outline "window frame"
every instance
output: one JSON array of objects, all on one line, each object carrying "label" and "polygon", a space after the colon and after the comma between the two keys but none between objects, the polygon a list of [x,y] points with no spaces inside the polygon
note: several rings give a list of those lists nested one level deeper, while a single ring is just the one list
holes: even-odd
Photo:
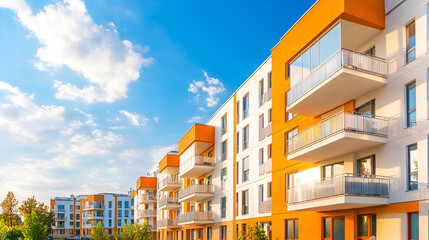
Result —
[{"label": "window frame", "polygon": [[[410,115],[413,113],[417,114],[416,110],[417,102],[417,91],[416,86],[417,88],[416,81],[414,80],[405,85],[406,89],[406,111],[406,118],[407,128],[410,127],[411,127],[417,124],[417,118],[416,116],[415,122],[411,122],[410,119]],[[409,99],[410,93],[410,88],[408,88],[412,85],[414,85],[415,93],[415,101],[416,105],[415,107],[410,109],[410,103]]]},{"label": "window frame", "polygon": [[221,118],[221,131],[222,135],[226,134],[227,132],[227,113],[225,113]]},{"label": "window frame", "polygon": [[249,148],[249,125],[245,125],[247,126],[243,127],[242,132],[242,151],[243,151]]},{"label": "window frame", "polygon": [[[242,108],[242,112],[243,112],[242,116],[242,120],[246,119],[249,115],[250,104],[249,97],[249,93],[247,93],[247,94],[243,96],[242,101],[243,101]],[[246,105],[246,109],[244,108]]]},{"label": "window frame", "polygon": [[[408,240],[419,240],[419,238],[415,239],[416,238],[411,238],[411,228],[412,230],[411,221],[411,215],[416,214],[419,216],[419,212],[411,212],[407,213],[407,234]],[[418,225],[417,225],[419,229],[419,218],[417,218],[418,220]]]},{"label": "window frame", "polygon": [[242,215],[248,215],[249,213],[249,191],[248,189],[243,191],[242,192],[242,205],[241,203],[242,209]]},{"label": "window frame", "polygon": [[226,160],[227,160],[228,156],[228,140],[226,140],[222,142],[221,145],[221,160],[222,162]]},{"label": "window frame", "polygon": [[[297,218],[293,218],[291,219],[286,219],[284,220],[285,234],[285,240],[297,240],[299,239],[299,219]],[[291,221],[292,223],[292,238],[288,238],[288,222]],[[295,228],[295,224],[298,223],[298,232],[297,234],[298,236],[296,236]]]},{"label": "window frame", "polygon": [[[376,220],[376,214],[361,214],[357,216],[357,238],[358,240],[365,239],[372,239],[373,231],[373,227],[372,229],[373,223],[372,225],[374,215],[375,217],[375,222]],[[359,221],[359,217],[364,217],[364,216],[368,217],[368,236],[359,236],[360,228]],[[375,231],[375,235],[373,236],[376,236],[376,228]]]},{"label": "window frame", "polygon": [[[418,151],[418,147],[417,143],[412,143],[414,144],[407,145],[407,191],[411,191],[418,190],[418,168],[417,166],[417,171],[414,173],[411,172],[411,163],[410,148],[414,146],[415,146],[415,150],[413,151]],[[411,177],[413,174],[417,176],[417,179],[416,188],[412,188],[411,185]],[[418,152],[417,153],[418,155]]]},{"label": "window frame", "polygon": [[[405,63],[408,64],[412,62],[416,59],[416,55],[415,54],[413,59],[409,59],[410,54],[413,52],[416,54],[416,39],[417,35],[415,19],[414,19],[405,25],[406,41],[406,49],[405,47],[406,52]],[[413,47],[409,49],[410,39],[410,31],[409,31],[411,26],[415,27],[414,28],[414,47]]]}]

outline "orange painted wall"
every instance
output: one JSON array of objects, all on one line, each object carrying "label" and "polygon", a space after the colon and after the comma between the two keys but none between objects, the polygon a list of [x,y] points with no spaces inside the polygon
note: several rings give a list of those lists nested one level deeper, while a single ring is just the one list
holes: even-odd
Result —
[{"label": "orange painted wall", "polygon": [[215,127],[207,125],[198,124],[194,124],[194,125],[184,136],[179,142],[178,145],[178,152],[180,156],[190,145],[196,141],[214,143],[215,133]]},{"label": "orange painted wall", "polygon": [[159,163],[159,173],[160,173],[167,167],[179,167],[180,165],[180,159],[179,155],[173,154],[167,154]]},{"label": "orange painted wall", "polygon": [[137,181],[136,187],[137,185],[137,190],[141,189],[142,188],[156,188],[157,186],[157,178],[155,177],[140,177]]}]

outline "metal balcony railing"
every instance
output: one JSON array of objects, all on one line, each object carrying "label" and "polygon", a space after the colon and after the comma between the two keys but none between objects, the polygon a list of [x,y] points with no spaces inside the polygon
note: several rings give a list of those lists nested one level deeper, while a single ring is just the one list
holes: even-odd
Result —
[{"label": "metal balcony railing", "polygon": [[287,152],[288,154],[296,151],[327,138],[337,133],[344,131],[375,135],[378,136],[387,137],[388,129],[388,123],[387,118],[376,116],[370,116],[344,111],[332,116],[310,127],[287,140]]},{"label": "metal balcony railing", "polygon": [[214,221],[214,216],[213,212],[187,212],[189,213],[185,213],[178,216],[178,221],[179,223],[191,221]]},{"label": "metal balcony railing", "polygon": [[181,183],[178,176],[176,175],[172,175],[168,176],[161,180],[158,184],[158,188],[162,188],[168,185],[169,184],[179,184]]},{"label": "metal balcony railing", "polygon": [[288,190],[288,203],[293,204],[323,199],[340,195],[381,196],[389,197],[389,178],[384,176],[363,176],[347,173],[319,181],[307,183],[293,187]]},{"label": "metal balcony railing", "polygon": [[327,60],[311,72],[303,79],[293,86],[291,88],[287,93],[287,104],[288,106],[315,87],[327,79],[336,72],[342,68],[346,68],[368,73],[384,77],[387,77],[387,61],[381,58],[361,53],[346,49],[342,49],[338,51]]},{"label": "metal balcony railing", "polygon": [[264,163],[259,165],[259,176],[265,175],[266,174],[271,173],[272,169],[272,161],[270,158],[268,161]]},{"label": "metal balcony railing", "polygon": [[271,198],[270,200],[262,201],[259,202],[259,213],[267,213],[271,212]]},{"label": "metal balcony railing", "polygon": [[176,219],[162,219],[157,221],[157,226],[160,227],[177,227],[178,225],[178,220]]},{"label": "metal balcony railing", "polygon": [[215,159],[212,157],[198,155],[194,155],[183,163],[183,164],[180,165],[179,169],[180,173],[184,173],[188,171],[196,166],[210,166],[214,167],[215,163]]},{"label": "metal balcony railing", "polygon": [[214,193],[214,186],[212,185],[202,185],[196,184],[188,187],[179,191],[179,199],[182,198],[186,197],[192,194],[199,193]]},{"label": "metal balcony railing", "polygon": [[164,206],[168,204],[179,204],[178,200],[177,198],[167,197],[165,198],[163,198],[158,201],[158,206],[160,207]]}]

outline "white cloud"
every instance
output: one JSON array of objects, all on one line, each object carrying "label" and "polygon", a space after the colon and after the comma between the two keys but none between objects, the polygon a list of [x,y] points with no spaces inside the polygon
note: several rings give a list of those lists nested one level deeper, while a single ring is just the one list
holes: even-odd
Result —
[{"label": "white cloud", "polygon": [[24,0],[0,0],[0,7],[10,8],[16,13],[21,24],[29,30],[39,41],[42,46],[37,51],[36,57],[40,60],[34,64],[38,69],[43,71],[60,68],[65,66],[82,76],[90,83],[86,86],[80,88],[73,84],[60,81],[55,81],[53,85],[57,90],[56,97],[60,99],[75,100],[81,100],[89,103],[96,102],[113,102],[121,98],[127,97],[128,84],[138,79],[140,75],[140,69],[142,65],[148,66],[154,59],[143,57],[141,53],[136,52],[133,44],[127,40],[121,40],[114,24],[110,22],[107,26],[97,25],[88,13],[83,0],[67,0],[45,6],[43,11],[33,15],[32,10]]},{"label": "white cloud", "polygon": [[205,82],[203,81],[197,81],[193,80],[193,82],[189,84],[188,91],[197,95],[195,96],[197,103],[199,100],[200,92],[204,93],[206,96],[205,100],[206,100],[207,107],[212,107],[216,106],[219,102],[220,101],[219,97],[216,96],[221,93],[222,93],[226,90],[223,85],[223,84],[219,79],[208,76],[208,75],[204,70],[203,73],[205,78]]},{"label": "white cloud", "polygon": [[145,116],[138,113],[131,113],[125,110],[120,110],[122,111],[118,111],[122,114],[130,121],[133,126],[144,126],[148,123],[149,119]]},{"label": "white cloud", "polygon": [[199,110],[204,112],[208,112],[207,111],[204,107],[198,107]]},{"label": "white cloud", "polygon": [[156,124],[157,123],[159,122],[159,117],[155,117],[153,118]]},{"label": "white cloud", "polygon": [[190,120],[189,118],[187,122],[190,123],[196,123],[200,122],[203,118],[202,116],[194,116],[190,118]]}]

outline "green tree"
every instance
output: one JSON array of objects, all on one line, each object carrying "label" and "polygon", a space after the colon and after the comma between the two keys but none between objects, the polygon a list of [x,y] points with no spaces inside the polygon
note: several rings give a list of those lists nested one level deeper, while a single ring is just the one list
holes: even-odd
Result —
[{"label": "green tree", "polygon": [[22,232],[24,236],[25,240],[44,240],[48,235],[47,229],[43,222],[40,219],[38,215],[34,212],[29,215],[27,215],[24,222],[24,226],[22,228]]},{"label": "green tree", "polygon": [[17,214],[17,210],[18,202],[13,193],[14,192],[8,192],[8,193],[6,197],[0,205],[2,209],[2,217],[5,221],[5,224],[9,227],[17,226],[20,222],[19,216]]},{"label": "green tree", "polygon": [[152,240],[152,238],[153,234],[147,221],[146,220],[144,224],[137,224],[139,223],[131,224],[125,224],[125,225],[121,230],[120,234],[119,235],[119,239],[124,240]]},{"label": "green tree", "polygon": [[109,236],[104,229],[104,228],[101,223],[102,222],[98,222],[96,226],[94,226],[93,231],[93,233],[89,236],[90,240],[109,240],[110,238]]},{"label": "green tree", "polygon": [[18,226],[13,226],[15,227],[8,227],[7,238],[7,239],[12,240],[17,240],[23,238],[24,238],[24,236],[22,232],[22,227]]},{"label": "green tree", "polygon": [[49,207],[44,204],[37,201],[34,196],[22,202],[18,209],[19,212],[21,216],[25,218],[27,216],[34,212],[37,214],[40,220],[46,227],[46,228],[49,235],[52,231],[52,224],[55,220],[55,218],[54,213],[49,210]]},{"label": "green tree", "polygon": [[254,224],[250,226],[248,224],[246,231],[244,232],[240,232],[236,233],[236,235],[235,239],[238,240],[268,240],[268,238],[266,235],[264,230],[259,224],[255,223]]},{"label": "green tree", "polygon": [[4,220],[0,220],[0,240],[5,240],[7,236],[8,230],[8,228],[4,222]]}]

